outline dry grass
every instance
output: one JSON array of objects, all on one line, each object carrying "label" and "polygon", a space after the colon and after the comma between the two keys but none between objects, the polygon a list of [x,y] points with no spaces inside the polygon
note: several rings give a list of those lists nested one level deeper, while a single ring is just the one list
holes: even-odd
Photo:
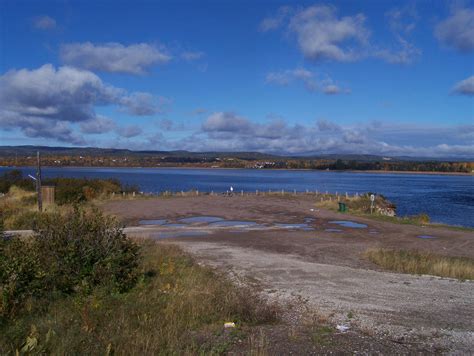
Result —
[{"label": "dry grass", "polygon": [[[111,294],[106,290],[98,290],[90,296],[61,299],[38,308],[39,301],[32,301],[36,306],[33,310],[43,309],[43,312],[31,313],[0,327],[0,354],[13,353],[23,348],[28,351],[28,344],[32,345],[30,352],[52,354],[113,354],[122,355],[165,354],[212,354],[223,353],[231,346],[232,332],[224,332],[223,322],[234,321],[237,325],[236,332],[243,325],[252,325],[277,321],[278,307],[268,304],[252,291],[244,287],[238,287],[226,278],[198,264],[176,247],[159,245],[149,242],[143,244],[142,279],[133,290],[125,294]],[[253,342],[252,348],[261,351]]]},{"label": "dry grass", "polygon": [[404,273],[415,274],[422,274],[461,279],[462,280],[474,280],[474,260],[469,258],[461,257],[454,257],[442,256],[433,254],[414,251],[393,250],[381,249],[372,249],[365,252],[365,256],[374,263],[388,270]]}]

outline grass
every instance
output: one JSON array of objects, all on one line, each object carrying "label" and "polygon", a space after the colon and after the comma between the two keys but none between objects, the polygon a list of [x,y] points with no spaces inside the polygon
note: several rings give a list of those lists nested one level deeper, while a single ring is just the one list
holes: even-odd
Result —
[{"label": "grass", "polygon": [[451,257],[414,251],[393,250],[383,249],[370,249],[364,254],[368,259],[374,263],[388,270],[397,272],[422,275],[420,274],[454,278],[462,280],[474,280],[474,260],[469,258],[461,257]]},{"label": "grass", "polygon": [[[14,354],[18,352],[57,354],[115,354],[119,355],[152,354],[224,354],[232,344],[232,333],[237,332],[241,326],[275,322],[278,318],[278,307],[267,303],[247,287],[238,287],[229,280],[206,267],[201,266],[177,247],[158,245],[152,242],[142,242],[141,278],[137,286],[126,294],[113,294],[103,289],[98,289],[88,296],[77,295],[52,301],[31,300],[29,311],[13,320],[4,321],[0,326],[0,354]],[[238,327],[233,331],[224,331],[223,324],[228,321],[234,321]]]}]

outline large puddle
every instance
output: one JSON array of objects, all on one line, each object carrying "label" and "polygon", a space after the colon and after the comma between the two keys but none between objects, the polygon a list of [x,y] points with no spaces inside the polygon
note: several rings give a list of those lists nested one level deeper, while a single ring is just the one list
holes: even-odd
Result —
[{"label": "large puddle", "polygon": [[167,220],[163,219],[152,219],[148,220],[141,220],[139,221],[139,225],[161,225],[166,224]]},{"label": "large puddle", "polygon": [[189,217],[180,219],[177,221],[188,224],[197,223],[212,223],[224,220],[224,219],[219,217],[213,216],[192,216],[194,217]]},{"label": "large puddle", "polygon": [[279,228],[295,230],[312,231],[315,229],[313,228],[306,223],[297,224],[283,223],[278,223],[274,225]]},{"label": "large puddle", "polygon": [[336,224],[343,227],[354,228],[365,228],[369,227],[365,224],[363,224],[351,221],[331,221],[328,223],[335,224]]},{"label": "large puddle", "polygon": [[192,237],[205,236],[210,234],[210,232],[204,231],[174,231],[172,232],[163,232],[155,233],[150,235],[151,237],[156,239],[169,238],[188,237]]},{"label": "large puddle", "polygon": [[209,226],[228,227],[243,227],[241,228],[255,227],[259,226],[259,224],[253,221],[249,221],[229,220],[220,220],[222,221],[217,221],[209,224]]},{"label": "large puddle", "polygon": [[[304,223],[286,223],[264,224],[253,221],[239,220],[228,220],[215,216],[187,216],[174,221],[175,222],[164,219],[156,219],[140,220],[138,224],[148,226],[160,226],[164,228],[176,228],[180,229],[192,226],[195,224],[200,224],[203,226],[211,227],[243,229],[239,231],[245,231],[245,229],[259,228],[263,229],[274,228],[304,231],[313,231],[315,230],[310,224],[316,220],[312,217],[304,217]],[[200,231],[182,231],[180,232],[170,232],[156,233],[159,234],[169,234],[169,237],[177,236],[201,236]],[[203,231],[202,234],[207,234],[210,232]]]}]

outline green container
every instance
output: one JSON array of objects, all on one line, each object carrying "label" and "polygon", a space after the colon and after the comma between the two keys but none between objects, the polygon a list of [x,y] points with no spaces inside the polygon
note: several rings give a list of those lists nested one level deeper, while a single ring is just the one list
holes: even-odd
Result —
[{"label": "green container", "polygon": [[347,207],[345,203],[340,202],[338,203],[339,205],[339,212],[345,212],[347,211]]}]

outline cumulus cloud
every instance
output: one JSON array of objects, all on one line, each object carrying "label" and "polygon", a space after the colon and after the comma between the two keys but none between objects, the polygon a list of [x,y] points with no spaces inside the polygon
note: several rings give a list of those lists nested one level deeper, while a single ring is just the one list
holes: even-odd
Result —
[{"label": "cumulus cloud", "polygon": [[33,25],[36,29],[45,30],[50,30],[56,28],[56,20],[50,16],[44,15],[43,16],[39,16],[33,19]]},{"label": "cumulus cloud", "polygon": [[132,44],[128,46],[118,43],[93,44],[89,41],[84,43],[76,43],[66,44],[61,46],[60,55],[62,61],[67,64],[86,69],[108,72],[135,74],[144,74],[151,65],[168,63],[172,57],[162,48],[145,43]]},{"label": "cumulus cloud", "polygon": [[452,47],[463,53],[467,53],[474,50],[474,9],[468,8],[454,8],[450,16],[438,23],[435,29],[435,35],[440,42],[449,47]]},{"label": "cumulus cloud", "polygon": [[294,82],[299,82],[304,85],[305,89],[311,92],[316,92],[318,91],[328,95],[335,95],[344,93],[348,94],[351,90],[336,85],[332,79],[328,77],[319,79],[317,74],[302,67],[294,69],[267,73],[264,81],[268,84],[287,86]]},{"label": "cumulus cloud", "polygon": [[472,76],[459,82],[455,84],[452,90],[453,93],[461,95],[474,96],[474,76]]},{"label": "cumulus cloud", "polygon": [[293,32],[297,38],[298,45],[304,56],[309,59],[316,61],[328,59],[338,61],[353,61],[360,57],[360,53],[352,48],[367,43],[369,32],[365,25],[366,17],[360,13],[353,16],[338,17],[335,7],[320,5],[315,5],[298,11],[291,19],[289,25],[289,30]]},{"label": "cumulus cloud", "polygon": [[[79,144],[85,142],[83,138],[73,133],[73,125],[79,125],[82,133],[100,133],[112,130],[113,123],[108,119],[96,114],[95,110],[96,106],[107,105],[113,105],[134,112],[139,101],[134,98],[144,93],[128,94],[125,90],[104,84],[96,74],[88,71],[66,66],[57,68],[50,64],[46,64],[39,68],[33,70],[25,69],[8,71],[0,77],[0,127],[7,129],[20,129],[27,137],[36,137],[55,138],[60,141]],[[150,109],[149,113],[155,112]]]},{"label": "cumulus cloud", "polygon": [[120,102],[123,106],[123,111],[129,114],[137,116],[149,116],[162,113],[166,111],[166,108],[170,101],[169,99],[162,97],[158,97],[146,92],[136,92],[127,96],[121,97]]},{"label": "cumulus cloud", "polygon": [[87,134],[101,134],[109,132],[113,130],[116,126],[115,122],[109,118],[98,115],[96,117],[83,122],[80,125],[81,132]]},{"label": "cumulus cloud", "polygon": [[327,120],[320,120],[311,125],[291,125],[280,119],[262,123],[257,123],[235,113],[229,112],[217,112],[212,114],[204,121],[201,132],[197,132],[190,136],[176,141],[167,141],[162,137],[161,144],[172,149],[185,149],[197,151],[207,150],[242,151],[255,150],[283,154],[357,153],[371,154],[445,157],[449,156],[474,157],[474,146],[471,139],[462,133],[467,128],[447,127],[437,127],[406,125],[392,125],[371,122],[354,125],[343,125]]},{"label": "cumulus cloud", "polygon": [[293,8],[285,7],[279,10],[276,16],[265,18],[260,25],[260,30],[264,32],[281,28],[285,30],[285,34],[293,35],[296,40],[296,44],[305,58],[314,62],[329,61],[348,62],[360,60],[366,58],[379,58],[389,63],[404,64],[412,63],[415,59],[421,55],[421,50],[407,40],[407,36],[412,32],[416,25],[417,15],[414,7],[395,8],[387,12],[386,16],[389,27],[394,36],[395,40],[391,46],[386,44],[379,46],[371,42],[371,32],[366,24],[366,16],[362,13],[357,13],[350,16],[340,16],[336,7],[327,5],[314,5],[303,8]]}]

